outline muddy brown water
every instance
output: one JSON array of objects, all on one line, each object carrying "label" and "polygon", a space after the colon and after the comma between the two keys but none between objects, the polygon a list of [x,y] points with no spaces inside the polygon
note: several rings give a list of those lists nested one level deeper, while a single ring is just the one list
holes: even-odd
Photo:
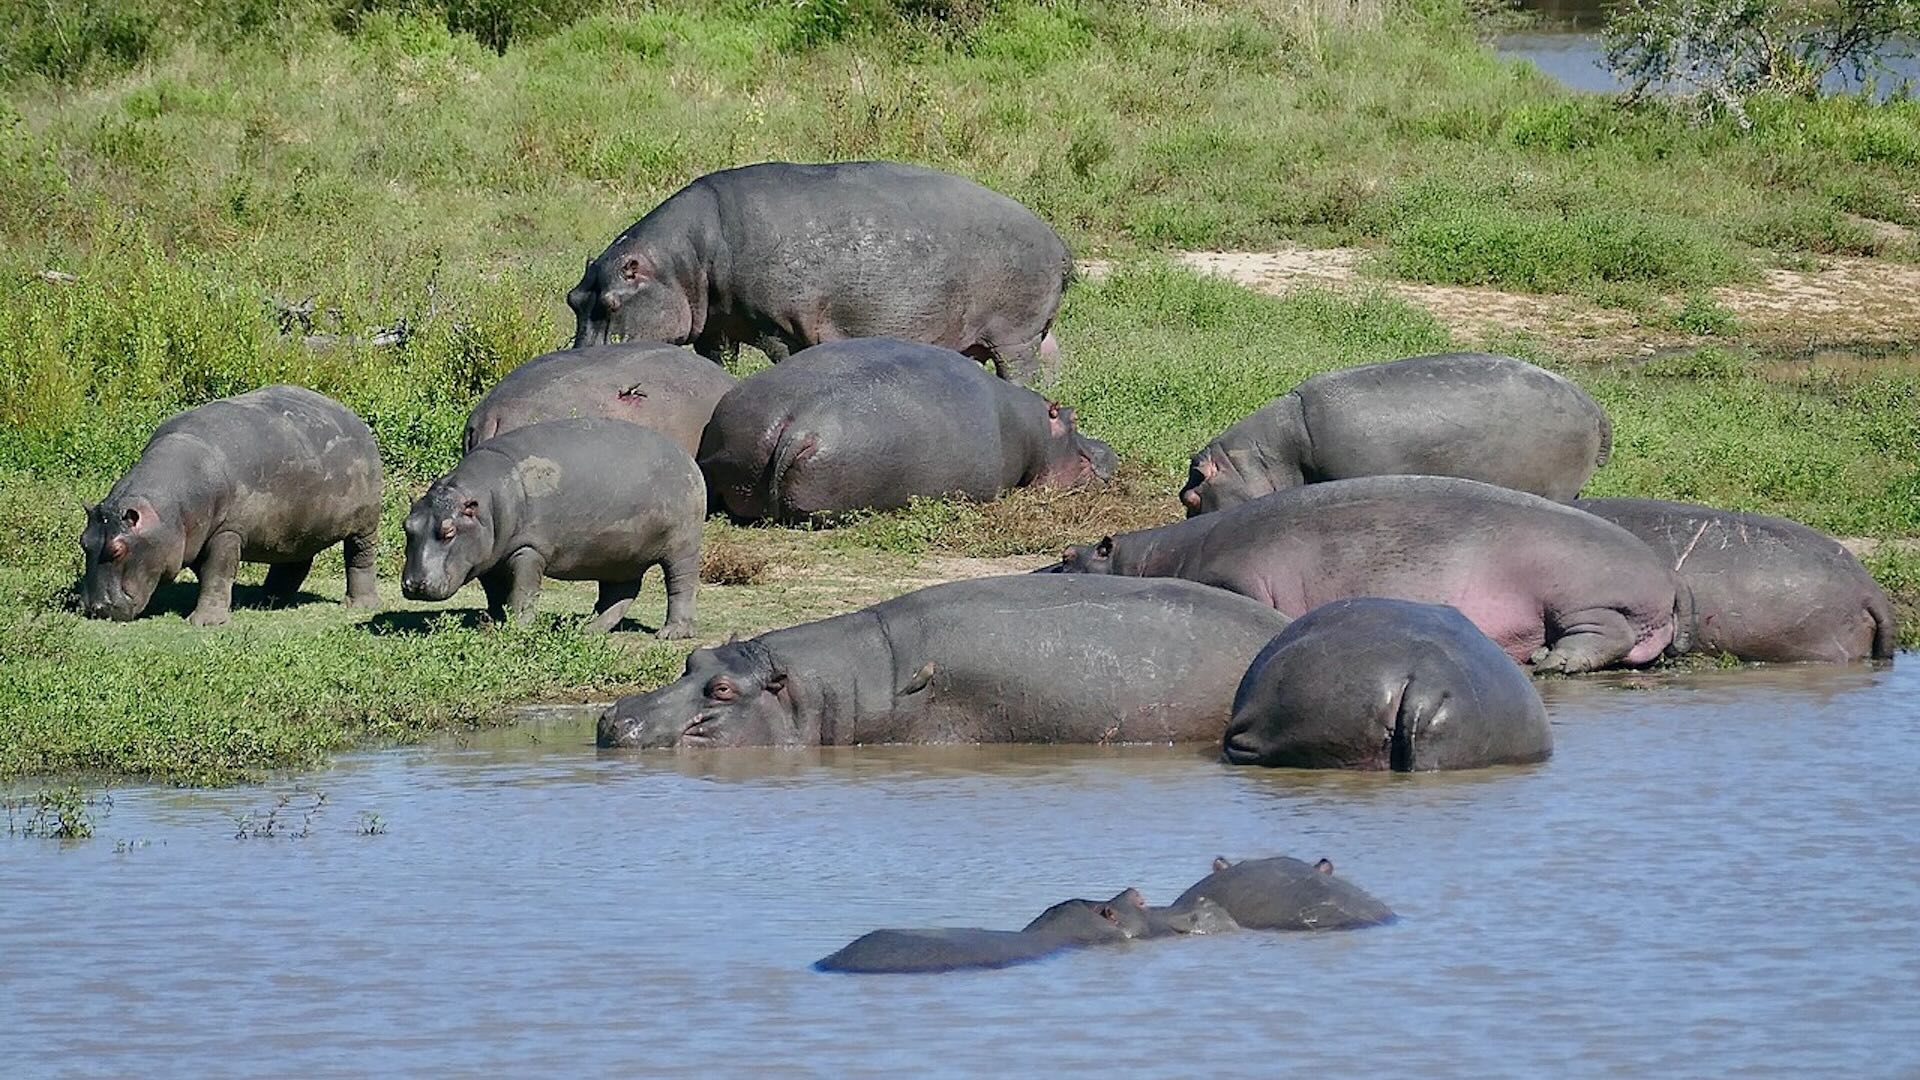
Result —
[{"label": "muddy brown water", "polygon": [[[814,753],[600,753],[579,711],[448,745],[356,753],[330,769],[242,790],[119,789],[90,842],[0,839],[0,1076],[215,1075],[903,1075],[945,1074],[1211,1076],[1915,1076],[1920,1062],[1920,660],[1889,668],[1781,668],[1545,683],[1559,752],[1544,766],[1422,777],[1230,770],[1189,749],[854,749]],[[1326,856],[1401,913],[1392,927],[1326,936],[1255,934],[1138,943],[995,972],[873,978],[817,974],[810,962],[875,926],[1018,926],[1056,899],[1137,886],[1162,903],[1200,876],[1213,854]],[[236,817],[261,818],[283,794],[295,795],[274,837],[236,839]],[[292,837],[316,791],[327,803]],[[371,813],[386,831],[361,835]]]}]

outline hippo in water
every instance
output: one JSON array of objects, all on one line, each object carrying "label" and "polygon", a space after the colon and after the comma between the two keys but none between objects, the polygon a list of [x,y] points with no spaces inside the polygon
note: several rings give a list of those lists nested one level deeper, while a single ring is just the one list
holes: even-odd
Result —
[{"label": "hippo in water", "polygon": [[1296,620],[1257,656],[1239,687],[1223,744],[1224,759],[1233,764],[1309,768],[1421,771],[1539,762],[1551,756],[1552,737],[1544,707],[1527,674],[1469,620],[1452,607],[1369,597],[1330,601]]},{"label": "hippo in water", "polygon": [[1543,498],[1465,479],[1395,474],[1289,488],[1219,512],[1070,548],[1053,572],[1186,578],[1244,594],[1296,618],[1333,599],[1377,596],[1453,605],[1516,660],[1539,671],[1582,672],[1614,664],[1647,664],[1676,642],[1675,577],[1646,544],[1616,525]]},{"label": "hippo in water", "polygon": [[1611,453],[1611,422],[1600,405],[1572,381],[1515,358],[1481,353],[1447,353],[1355,367],[1316,375],[1233,426],[1192,457],[1189,478],[1181,496],[1190,516],[1224,509],[1270,493],[1305,484],[1383,474],[1426,474],[1473,479],[1558,500],[1570,499]]},{"label": "hippo in water", "polygon": [[1051,330],[1073,269],[1067,249],[1055,231],[1019,203],[966,179],[917,166],[865,160],[831,164],[762,163],[712,173],[696,179],[625,231],[592,261],[567,299],[576,316],[575,347],[606,343],[612,336],[692,344],[701,355],[718,360],[746,343],[778,362],[806,347],[844,338],[891,337],[941,346],[993,364],[1001,375],[1024,383],[1057,370],[1058,350]]},{"label": "hippo in water", "polygon": [[1313,864],[1287,857],[1274,857],[1231,863],[1224,858],[1215,858],[1213,872],[1182,893],[1166,910],[1177,913],[1198,910],[1206,900],[1220,905],[1238,926],[1248,929],[1284,930],[1345,930],[1381,925],[1395,920],[1391,909],[1358,887],[1335,875],[1333,864],[1324,858]]},{"label": "hippo in water", "polygon": [[621,698],[598,721],[601,747],[699,747],[998,742],[1125,743],[1218,742],[1230,715],[1233,690],[1251,660],[1286,624],[1286,617],[1241,596],[1182,581],[1018,575],[959,581],[921,589],[852,613],[696,651],[688,657],[683,678],[655,691]]},{"label": "hippo in water", "polygon": [[1577,500],[1571,505],[1622,527],[1648,544],[1675,572],[1691,599],[1693,652],[1728,654],[1742,660],[1843,662],[1891,658],[1896,648],[1896,624],[1888,597],[1854,555],[1836,541],[1812,528],[1781,518],[1650,499],[1600,498]]},{"label": "hippo in water", "polygon": [[211,402],[172,416],[157,428],[136,463],[99,504],[89,507],[81,541],[86,563],[79,596],[88,616],[129,621],[145,610],[157,586],[190,567],[200,581],[198,599],[188,621],[197,626],[228,622],[233,582],[240,562],[269,563],[264,590],[282,600],[298,593],[316,555],[337,542],[344,549],[349,607],[377,607],[375,556],[381,509],[381,460],[368,426],[340,403],[301,386],[275,385]]},{"label": "hippo in water", "polygon": [[472,410],[465,430],[465,449],[469,451],[484,440],[537,422],[578,417],[606,417],[636,423],[667,435],[692,455],[698,451],[700,438],[718,400],[738,382],[725,370],[681,348],[656,342],[632,342],[556,351],[526,361],[505,376]]},{"label": "hippo in water", "polygon": [[1110,447],[1077,431],[1074,412],[1028,389],[998,379],[950,349],[891,339],[860,339],[827,343],[798,352],[785,363],[747,377],[720,400],[702,438],[698,457],[716,503],[736,519],[828,523],[850,511],[895,509],[915,498],[957,495],[984,502],[1018,486],[1070,487],[1111,477],[1116,461]]}]

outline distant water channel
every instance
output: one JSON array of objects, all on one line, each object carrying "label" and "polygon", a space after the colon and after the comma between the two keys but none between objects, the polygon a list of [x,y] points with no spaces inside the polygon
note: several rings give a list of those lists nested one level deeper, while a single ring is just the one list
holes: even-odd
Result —
[{"label": "distant water channel", "polygon": [[[976,1075],[1568,1077],[1739,1076],[1913,1077],[1920,1066],[1920,660],[1889,668],[1787,668],[1547,682],[1559,754],[1543,766],[1427,778],[1228,770],[1194,749],[878,749],[807,753],[598,753],[579,711],[456,743],[358,754],[317,773],[238,790],[120,789],[87,842],[0,839],[0,1076],[733,1075]],[[1054,900],[1137,885],[1161,903],[1201,875],[1213,854],[1325,856],[1402,913],[1393,927],[1323,937],[1252,934],[1142,943],[992,973],[857,978],[812,973],[808,963],[872,927],[939,925],[1017,926]],[[256,834],[284,796],[271,837]]]}]

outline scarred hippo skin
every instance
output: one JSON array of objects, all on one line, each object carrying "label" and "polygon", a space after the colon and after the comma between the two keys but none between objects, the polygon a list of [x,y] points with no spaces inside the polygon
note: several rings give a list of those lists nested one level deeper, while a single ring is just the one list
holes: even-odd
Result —
[{"label": "scarred hippo skin", "polygon": [[1317,607],[1282,631],[1254,660],[1236,694],[1234,715],[1223,741],[1224,759],[1233,764],[1305,768],[1424,771],[1539,762],[1552,755],[1552,735],[1544,707],[1526,674],[1469,620],[1452,607],[1370,597],[1339,600]]},{"label": "scarred hippo skin", "polygon": [[1376,596],[1452,605],[1516,660],[1540,671],[1582,672],[1614,664],[1642,665],[1658,657],[1676,638],[1676,580],[1646,544],[1614,524],[1543,498],[1470,480],[1427,476],[1381,476],[1323,483],[1284,490],[1220,512],[1071,548],[1051,571],[1185,578],[1241,593],[1295,617],[1331,601],[1356,596]]},{"label": "scarred hippo skin", "polygon": [[870,161],[815,165],[771,162],[720,171],[698,178],[621,234],[586,270],[567,300],[576,315],[575,347],[606,343],[611,336],[692,344],[699,353],[717,361],[743,344],[754,345],[776,362],[808,346],[845,338],[888,336],[942,346],[994,364],[1001,376],[1023,382],[1057,368],[1058,351],[1051,332],[1073,264],[1056,232],[1019,203],[966,179],[917,166]]},{"label": "scarred hippo skin", "polygon": [[1650,499],[1604,498],[1577,500],[1571,505],[1621,526],[1647,543],[1675,572],[1692,599],[1692,652],[1729,654],[1741,660],[1842,662],[1891,658],[1896,648],[1896,622],[1887,596],[1856,558],[1836,541],[1814,529],[1781,518]]},{"label": "scarred hippo skin", "polygon": [[530,617],[543,578],[599,581],[599,598],[587,631],[604,632],[617,626],[652,565],[663,566],[668,594],[667,616],[659,637],[692,636],[706,490],[693,460],[666,435],[621,420],[589,418],[539,422],[484,441],[415,502],[405,523],[407,545],[402,587],[409,599],[440,601],[477,577],[485,590],[489,613],[497,620]]},{"label": "scarred hippo skin", "polygon": [[1073,412],[1028,389],[1001,380],[951,349],[890,339],[858,339],[818,345],[743,380],[717,403],[697,454],[717,504],[738,520],[829,523],[849,511],[898,508],[915,496],[960,495],[982,502],[1020,485],[1067,487],[1112,476],[1115,455],[1105,444],[1079,433]]},{"label": "scarred hippo skin", "polygon": [[86,560],[80,600],[89,616],[131,621],[146,608],[156,587],[189,567],[200,581],[198,600],[188,620],[197,626],[228,622],[234,576],[241,561],[270,564],[264,587],[270,596],[284,598],[297,594],[317,553],[340,542],[345,556],[348,607],[376,607],[375,557],[383,471],[369,427],[339,402],[302,387],[277,384],[177,413],[158,427],[136,464],[89,513],[81,540]]},{"label": "scarred hippo skin", "polygon": [[1242,928],[1260,930],[1346,930],[1380,925],[1393,921],[1396,916],[1388,907],[1358,887],[1335,875],[1332,864],[1324,858],[1314,865],[1288,856],[1247,860],[1233,865],[1223,858],[1215,859],[1213,872],[1182,893],[1167,909],[1174,912],[1196,910],[1203,901],[1214,901]]},{"label": "scarred hippo skin", "polygon": [[1287,624],[1285,617],[1243,597],[1187,582],[1018,575],[961,581],[928,587],[849,614],[693,652],[681,680],[657,690],[620,699],[598,721],[599,746],[646,747],[804,746],[903,743],[1218,743],[1229,717],[1233,689],[1253,656]]},{"label": "scarred hippo skin", "polygon": [[1426,474],[1474,479],[1556,500],[1570,499],[1611,453],[1611,422],[1601,406],[1572,381],[1515,358],[1481,353],[1448,353],[1356,367],[1317,375],[1231,427],[1193,457],[1182,497],[1190,516],[1231,507],[1269,493],[1305,484],[1385,474]]},{"label": "scarred hippo skin", "polygon": [[681,348],[656,342],[632,342],[552,352],[524,362],[503,378],[473,409],[465,430],[465,449],[469,451],[484,440],[537,422],[578,417],[606,417],[635,423],[667,435],[692,455],[697,452],[700,438],[718,400],[739,381],[725,370]]}]

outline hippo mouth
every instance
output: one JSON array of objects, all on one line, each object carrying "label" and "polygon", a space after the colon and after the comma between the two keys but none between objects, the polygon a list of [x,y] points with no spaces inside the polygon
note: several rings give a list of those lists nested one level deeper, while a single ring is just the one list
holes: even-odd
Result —
[{"label": "hippo mouth", "polygon": [[1259,765],[1265,760],[1265,751],[1260,742],[1253,734],[1251,723],[1242,722],[1230,726],[1223,739],[1223,756],[1228,763],[1236,765]]},{"label": "hippo mouth", "polygon": [[448,587],[446,582],[432,583],[416,581],[402,581],[402,594],[407,599],[417,601],[440,602],[448,599],[458,591],[459,586]]}]

